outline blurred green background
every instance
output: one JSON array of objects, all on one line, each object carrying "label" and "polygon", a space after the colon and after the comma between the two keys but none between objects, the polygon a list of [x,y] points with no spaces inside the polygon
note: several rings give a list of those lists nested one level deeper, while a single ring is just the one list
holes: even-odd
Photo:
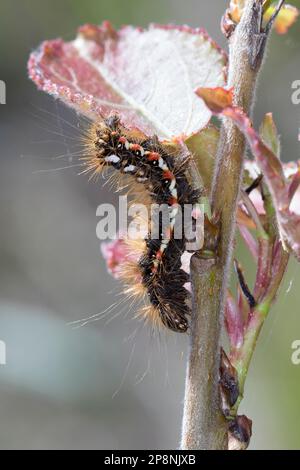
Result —
[{"label": "blurred green background", "polygon": [[[170,334],[155,337],[129,314],[127,306],[117,307],[107,318],[75,330],[68,323],[101,311],[120,299],[120,286],[107,274],[96,236],[96,208],[100,202],[117,202],[109,191],[78,176],[76,167],[57,171],[59,167],[72,166],[72,154],[77,151],[80,132],[76,115],[37,90],[27,78],[26,63],[30,51],[46,38],[63,37],[70,40],[80,24],[108,19],[116,26],[128,23],[145,26],[150,22],[173,22],[205,27],[214,39],[226,47],[218,25],[226,3],[221,0],[206,2],[196,0],[108,0],[42,0],[1,0],[0,27],[0,79],[7,83],[7,105],[0,107],[1,170],[0,175],[0,339],[7,343],[7,366],[0,366],[0,449],[149,449],[176,448],[179,442],[186,358],[187,338]],[[291,343],[300,337],[300,267],[292,262],[278,302],[266,324],[251,368],[242,409],[253,421],[252,449],[300,448],[300,367],[291,363]],[[299,159],[299,107],[291,104],[291,83],[300,78],[300,32],[298,23],[285,37],[273,35],[267,60],[260,80],[255,117],[257,125],[266,111],[272,111],[281,134],[284,160]]]}]

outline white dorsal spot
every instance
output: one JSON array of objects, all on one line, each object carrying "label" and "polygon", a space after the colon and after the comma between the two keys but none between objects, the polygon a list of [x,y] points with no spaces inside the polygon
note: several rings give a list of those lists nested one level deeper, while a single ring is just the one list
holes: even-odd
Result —
[{"label": "white dorsal spot", "polygon": [[124,168],[124,170],[125,173],[131,173],[135,171],[136,170],[136,166],[132,165],[130,165]]},{"label": "white dorsal spot", "polygon": [[105,161],[108,163],[117,163],[121,160],[120,159],[117,155],[114,154],[106,157],[105,156]]}]

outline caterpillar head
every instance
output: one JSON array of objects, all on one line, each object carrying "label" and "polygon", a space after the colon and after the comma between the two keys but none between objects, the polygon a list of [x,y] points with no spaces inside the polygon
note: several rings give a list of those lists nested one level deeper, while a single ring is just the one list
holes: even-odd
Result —
[{"label": "caterpillar head", "polygon": [[86,139],[87,155],[80,160],[84,160],[84,165],[86,168],[83,173],[91,173],[91,178],[96,177],[103,171],[105,167],[114,166],[117,170],[120,159],[116,154],[117,152],[118,141],[120,137],[120,121],[118,115],[113,115],[106,120],[102,120],[93,124],[88,131]]},{"label": "caterpillar head", "polygon": [[[100,160],[104,159],[107,164],[112,164],[117,163],[120,159],[116,154],[118,149],[120,150],[122,147],[121,141],[119,144],[120,137],[120,121],[118,115],[113,115],[107,119],[97,124],[95,128],[94,142],[95,150],[95,156]],[[109,157],[113,157],[110,159]]]}]

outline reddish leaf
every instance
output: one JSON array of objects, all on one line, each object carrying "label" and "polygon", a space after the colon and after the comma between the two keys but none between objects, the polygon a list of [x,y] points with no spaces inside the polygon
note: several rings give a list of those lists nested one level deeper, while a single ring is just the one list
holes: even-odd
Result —
[{"label": "reddish leaf", "polygon": [[[254,129],[251,121],[240,108],[234,107],[230,101],[231,92],[225,89],[222,94],[218,89],[214,98],[215,89],[206,90],[200,89],[196,93],[205,100],[206,104],[214,114],[220,114],[233,120],[246,137],[267,184],[270,191],[275,209],[280,236],[283,244],[289,248],[300,261],[300,217],[289,209],[291,202],[289,184],[285,176],[283,167],[280,161],[268,146],[264,144],[258,133]],[[218,98],[222,95],[222,99]]]},{"label": "reddish leaf", "polygon": [[[299,162],[297,166],[297,164],[295,164],[296,170],[294,174],[292,175],[290,184],[289,185],[289,196],[292,201],[294,197],[297,194],[297,199],[299,199],[299,193],[298,195],[297,192],[299,190],[300,184],[300,171]],[[296,211],[295,211],[293,212],[298,212]],[[299,203],[298,206],[299,208]]]},{"label": "reddish leaf", "polygon": [[261,238],[259,242],[259,250],[257,267],[257,271],[255,283],[254,295],[258,302],[262,300],[269,286],[271,281],[271,277],[274,273],[271,268],[272,260],[272,247],[268,239]]},{"label": "reddish leaf", "polygon": [[[282,163],[283,168],[285,176],[288,181],[288,188],[289,200],[291,201],[290,208],[291,212],[300,215],[300,161],[296,162]],[[264,203],[260,191],[255,190],[250,193],[250,198],[259,214],[265,214]],[[250,175],[254,180],[256,178],[260,171],[255,161],[246,160],[245,167],[250,174]],[[238,220],[240,224],[247,225],[244,220]]]},{"label": "reddish leaf", "polygon": [[249,319],[249,314],[251,313],[249,307],[249,305],[242,291],[240,286],[238,284],[237,289],[237,305],[239,310],[239,314],[240,316],[243,320],[244,325],[246,325]]},{"label": "reddish leaf", "polygon": [[194,88],[201,86],[222,86],[225,82],[225,68],[227,60],[225,55],[203,30],[181,27],[152,25],[146,30],[130,27],[124,27],[119,31],[115,31],[109,23],[105,22],[102,26],[87,25],[80,28],[76,40],[68,43],[58,40],[44,42],[39,49],[32,54],[29,61],[29,75],[40,89],[57,97],[80,112],[94,120],[107,115],[113,110],[119,113],[124,124],[130,127],[136,127],[148,134],[155,132],[159,137],[169,139],[194,133],[206,126],[212,114],[194,95]]},{"label": "reddish leaf", "polygon": [[255,261],[258,259],[258,245],[256,240],[251,233],[246,227],[239,223],[238,227],[242,237],[245,243],[253,257]]},{"label": "reddish leaf", "polygon": [[218,114],[222,112],[226,108],[232,106],[233,93],[233,89],[227,90],[221,87],[214,88],[198,88],[195,93],[201,98],[202,98],[208,107],[214,114]]},{"label": "reddish leaf", "polygon": [[241,312],[238,305],[236,304],[235,300],[230,292],[228,292],[226,304],[225,315],[225,323],[226,329],[230,340],[231,348],[237,348],[242,345],[244,336],[243,337],[244,325],[243,315]]}]

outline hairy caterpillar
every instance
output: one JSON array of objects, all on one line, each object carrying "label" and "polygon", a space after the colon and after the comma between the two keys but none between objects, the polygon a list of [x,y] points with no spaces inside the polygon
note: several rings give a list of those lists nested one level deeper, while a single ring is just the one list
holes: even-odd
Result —
[{"label": "hairy caterpillar", "polygon": [[[188,303],[189,294],[184,285],[189,281],[189,275],[181,269],[181,256],[185,250],[186,241],[183,235],[180,239],[176,239],[173,235],[179,209],[186,204],[192,205],[196,203],[199,197],[199,191],[194,190],[189,183],[186,176],[187,160],[181,161],[173,157],[166,146],[160,143],[156,136],[150,137],[125,129],[121,124],[117,114],[93,126],[90,131],[89,148],[91,155],[85,159],[86,171],[97,175],[106,168],[110,167],[123,175],[130,175],[134,184],[142,185],[151,201],[159,205],[166,204],[169,209],[169,224],[167,232],[164,233],[159,219],[159,239],[153,239],[149,236],[143,242],[140,258],[138,264],[130,263],[125,267],[123,277],[129,286],[128,290],[142,296],[146,294],[150,302],[150,306],[144,309],[144,313],[155,319],[159,318],[166,327],[177,332],[186,332],[188,328],[188,317],[190,310]],[[140,277],[141,283],[137,282]],[[130,279],[132,284],[130,288]]]}]

